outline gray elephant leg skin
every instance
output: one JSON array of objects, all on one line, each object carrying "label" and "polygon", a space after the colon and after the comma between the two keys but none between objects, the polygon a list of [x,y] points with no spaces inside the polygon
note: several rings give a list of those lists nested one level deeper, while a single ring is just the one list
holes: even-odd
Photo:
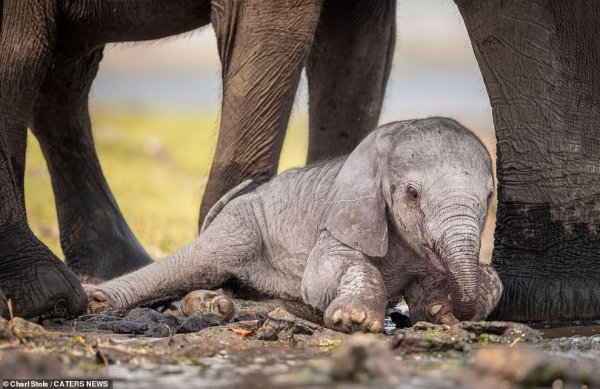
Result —
[{"label": "gray elephant leg skin", "polygon": [[[49,37],[58,41],[47,49],[52,61],[50,69],[42,84],[36,79],[31,85],[41,86],[33,114],[33,129],[40,142],[49,166],[53,185],[61,230],[61,241],[67,264],[87,282],[109,279],[148,264],[151,260],[127,225],[103,176],[94,148],[87,104],[89,90],[102,57],[103,43],[110,41],[150,39],[189,30],[210,22],[210,1],[182,0],[157,1],[149,0],[132,0],[127,1],[80,2],[66,1],[49,11],[56,17],[60,14],[62,28],[58,38],[58,30],[48,30]],[[26,131],[20,131],[16,140],[10,141],[17,184],[22,187]]]},{"label": "gray elephant leg skin", "polygon": [[88,108],[88,93],[102,57],[102,47],[85,56],[76,56],[58,51],[54,56],[53,64],[41,87],[34,114],[33,131],[40,143],[48,164],[54,190],[61,234],[61,243],[67,264],[84,280],[106,280],[130,272],[151,262],[150,258],[133,234],[125,221],[102,173],[94,146]]},{"label": "gray elephant leg skin", "polygon": [[12,303],[15,316],[31,317],[40,315],[57,316],[68,316],[80,313],[85,307],[85,294],[76,276],[35,237],[27,225],[21,192],[20,175],[23,167],[19,155],[22,140],[27,127],[39,85],[50,63],[50,49],[54,44],[52,33],[55,29],[52,4],[45,2],[34,8],[20,0],[4,0],[3,5],[3,22],[0,37],[0,264],[0,289]]},{"label": "gray elephant leg skin", "polygon": [[598,197],[600,190],[600,155],[598,145],[600,134],[600,74],[599,70],[600,2],[592,0],[571,1],[553,0],[456,0],[469,34],[491,102],[497,139],[498,206],[493,263],[506,289],[493,317],[506,320],[554,321],[600,318],[600,253]]},{"label": "gray elephant leg skin", "polygon": [[225,212],[191,244],[185,247],[172,256],[149,265],[134,272],[104,283],[98,287],[88,286],[89,308],[90,312],[98,312],[108,307],[128,308],[183,296],[187,293],[200,289],[216,289],[230,279],[236,279],[243,283],[248,283],[248,267],[244,264],[251,258],[256,257],[261,242],[251,218],[244,216],[252,211],[250,204],[239,204],[235,202],[226,207],[230,212]]},{"label": "gray elephant leg skin", "polygon": [[208,183],[203,196],[199,222],[200,226],[211,207],[229,190],[247,178],[267,180],[275,174],[301,72],[308,54],[319,18],[322,0],[303,0],[290,2],[277,0],[212,0],[212,22],[217,38],[222,67],[223,97],[220,130]]},{"label": "gray elephant leg skin", "polygon": [[304,301],[325,312],[324,322],[328,327],[346,332],[361,330],[368,332],[381,332],[383,328],[383,321],[387,300],[387,294],[385,285],[380,273],[369,261],[365,254],[359,252],[345,245],[333,237],[329,231],[323,231],[319,237],[308,259],[302,280],[302,296]]},{"label": "gray elephant leg skin", "polygon": [[309,134],[308,163],[311,164],[328,158],[337,157],[350,153],[367,134],[377,126],[393,57],[396,31],[396,0],[384,0],[368,2],[357,0],[346,0],[342,2],[329,1],[324,4],[316,34],[306,66],[308,81],[309,105]]},{"label": "gray elephant leg skin", "polygon": [[[89,70],[95,70],[94,52],[110,41],[151,39],[186,31],[209,23],[210,1],[182,0],[79,1],[2,0],[0,4],[0,20],[2,26],[0,38],[0,180],[2,206],[0,213],[0,286],[7,298],[13,301],[15,315],[29,317],[40,315],[66,316],[79,313],[85,308],[85,294],[76,276],[35,237],[27,224],[24,207],[23,182],[26,130],[33,118],[34,110],[33,106],[43,81],[55,58],[54,50],[68,54],[73,58],[88,58],[91,62]],[[90,175],[95,181],[89,186],[101,192],[95,194],[108,201],[117,230],[122,233],[132,253],[138,260],[128,260],[129,267],[116,267],[113,271],[122,272],[136,267],[148,259],[123,222],[107,187],[103,185],[101,172]],[[55,112],[66,115],[61,124],[67,126],[65,134],[72,134],[79,127],[85,130],[87,112],[84,107],[71,105],[73,112]],[[91,138],[84,135],[74,146],[82,146],[82,150],[71,150],[71,157],[81,151],[86,160],[79,163],[79,173],[88,173],[82,166],[87,163],[93,170],[98,160],[90,152]],[[61,84],[54,72],[45,82],[57,87],[67,94],[65,103],[75,103],[71,82]],[[85,268],[84,272],[102,276],[106,274],[106,267]],[[70,240],[69,248],[76,247],[77,255],[68,257],[77,258],[86,250]],[[46,90],[45,97],[56,103],[58,98],[56,92]],[[76,209],[80,205],[66,204],[58,212]],[[37,134],[47,135],[57,129],[49,126]],[[53,177],[53,185],[62,185],[59,177]],[[51,142],[55,147],[61,141],[54,138]],[[90,183],[79,177],[83,187]],[[90,87],[83,82],[80,87],[85,90]],[[79,95],[81,105],[88,100]],[[60,160],[69,157],[62,154],[55,159]],[[70,223],[62,219],[62,228]],[[48,103],[45,108],[57,110]],[[89,249],[84,258],[92,256]],[[45,124],[41,114],[37,118]],[[58,19],[61,25],[59,38]],[[75,266],[76,261],[69,260]]]},{"label": "gray elephant leg skin", "polygon": [[442,321],[451,305],[453,315],[460,320],[472,319],[499,296],[499,292],[482,302],[480,295],[496,290],[490,281],[495,273],[483,272],[478,262],[480,238],[493,190],[490,156],[480,140],[457,122],[443,117],[392,123],[375,130],[346,158],[301,169],[293,169],[256,188],[245,184],[225,194],[226,204],[217,203],[196,241],[172,256],[129,274],[88,289],[91,312],[110,307],[127,308],[185,294],[194,289],[213,289],[232,281],[264,296],[306,303],[323,312],[325,325],[337,330],[381,332],[386,300],[398,298],[419,276],[428,281],[424,285],[431,296],[451,296],[440,299],[447,309],[432,313],[433,320]]}]

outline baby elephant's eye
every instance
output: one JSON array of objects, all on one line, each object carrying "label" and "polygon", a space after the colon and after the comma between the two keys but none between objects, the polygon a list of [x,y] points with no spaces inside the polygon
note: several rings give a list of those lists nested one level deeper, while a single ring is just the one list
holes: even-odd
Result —
[{"label": "baby elephant's eye", "polygon": [[419,196],[419,193],[416,188],[410,185],[409,185],[406,190],[407,195],[409,199],[414,200],[412,201],[418,200]]}]

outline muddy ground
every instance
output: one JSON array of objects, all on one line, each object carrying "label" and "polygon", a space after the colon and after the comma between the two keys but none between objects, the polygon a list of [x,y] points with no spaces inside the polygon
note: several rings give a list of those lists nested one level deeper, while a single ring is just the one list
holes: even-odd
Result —
[{"label": "muddy ground", "polygon": [[17,318],[9,321],[0,319],[0,378],[113,378],[115,388],[162,387],[183,387],[190,384],[201,387],[220,388],[322,387],[357,388],[531,388],[600,388],[600,323],[577,324],[567,328],[543,328],[536,330],[521,324],[501,322],[464,322],[452,327],[418,323],[411,328],[395,330],[389,321],[386,335],[343,334],[299,318],[280,308],[263,317],[241,316],[226,324],[214,315],[206,314],[187,318],[168,315],[146,308],[138,308],[131,311],[109,311],[72,320],[47,320],[40,325]]}]

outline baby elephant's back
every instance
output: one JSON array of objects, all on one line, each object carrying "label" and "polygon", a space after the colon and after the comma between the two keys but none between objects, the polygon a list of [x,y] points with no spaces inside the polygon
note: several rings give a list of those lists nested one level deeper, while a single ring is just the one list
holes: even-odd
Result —
[{"label": "baby elephant's back", "polygon": [[202,224],[200,231],[201,234],[214,220],[220,213],[226,205],[234,199],[245,194],[250,192],[260,185],[259,183],[253,180],[249,179],[244,181],[229,191],[218,200],[209,211]]},{"label": "baby elephant's back", "polygon": [[260,205],[261,212],[257,215],[257,220],[268,248],[272,249],[273,256],[290,256],[306,260],[317,239],[319,216],[322,206],[319,202],[316,194],[319,189],[325,189],[330,186],[341,165],[342,161],[335,161],[305,168],[288,170],[267,183],[256,189]]}]

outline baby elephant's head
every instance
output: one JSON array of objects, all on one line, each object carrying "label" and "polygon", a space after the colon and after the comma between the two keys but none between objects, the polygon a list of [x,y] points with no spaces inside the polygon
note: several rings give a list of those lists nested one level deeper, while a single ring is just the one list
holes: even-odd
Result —
[{"label": "baby elephant's head", "polygon": [[455,121],[447,118],[430,118],[426,119],[392,123],[378,129],[368,136],[347,159],[337,176],[330,192],[321,227],[327,229],[340,241],[370,256],[383,256],[387,253],[388,232],[399,235],[414,251],[430,261],[438,270],[448,275],[454,314],[461,320],[471,319],[475,313],[479,272],[480,238],[493,192],[493,180],[491,159],[485,147],[475,135]]}]

